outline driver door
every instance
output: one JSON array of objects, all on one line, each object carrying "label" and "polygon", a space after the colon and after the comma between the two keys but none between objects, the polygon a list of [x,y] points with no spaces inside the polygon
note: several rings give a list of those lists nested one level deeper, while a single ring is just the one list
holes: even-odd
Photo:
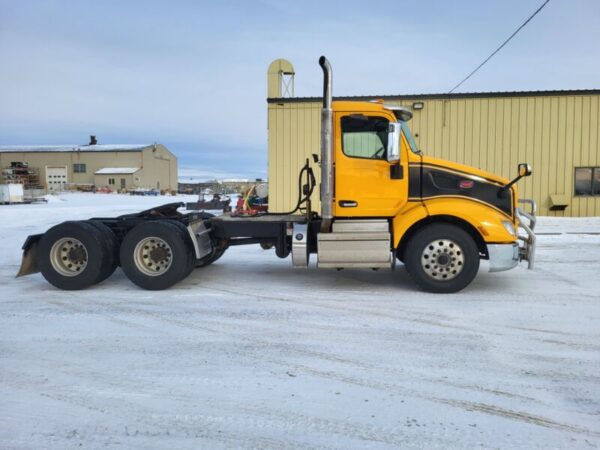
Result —
[{"label": "driver door", "polygon": [[387,145],[389,124],[394,118],[379,114],[362,114],[339,112],[334,115],[335,131],[335,200],[334,213],[336,217],[392,217],[406,204],[408,197],[408,176],[405,146],[401,144],[401,161],[393,163],[387,162]]}]

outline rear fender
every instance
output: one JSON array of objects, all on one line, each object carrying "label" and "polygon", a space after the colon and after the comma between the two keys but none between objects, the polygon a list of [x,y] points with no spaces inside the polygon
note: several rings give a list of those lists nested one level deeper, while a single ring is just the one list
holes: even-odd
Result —
[{"label": "rear fender", "polygon": [[37,266],[37,247],[42,234],[37,234],[28,236],[25,242],[22,247],[23,251],[22,259],[20,267],[16,277],[19,277],[32,274],[39,272],[39,268]]}]

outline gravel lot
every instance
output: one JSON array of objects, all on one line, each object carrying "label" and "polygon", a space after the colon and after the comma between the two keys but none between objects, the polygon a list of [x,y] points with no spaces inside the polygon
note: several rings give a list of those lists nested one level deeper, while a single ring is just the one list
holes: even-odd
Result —
[{"label": "gravel lot", "polygon": [[119,270],[108,281],[82,292],[58,291],[38,275],[15,279],[24,237],[65,219],[118,214],[148,207],[165,199],[91,195],[65,195],[45,205],[0,206],[0,448],[342,448],[598,448],[600,442],[600,219],[540,219],[539,240],[537,269],[529,272],[524,268],[497,274],[481,273],[471,286],[455,296],[419,293],[400,264],[395,272],[299,270],[256,246],[232,248],[215,265],[195,271],[188,279],[166,292],[147,292],[134,287]]}]

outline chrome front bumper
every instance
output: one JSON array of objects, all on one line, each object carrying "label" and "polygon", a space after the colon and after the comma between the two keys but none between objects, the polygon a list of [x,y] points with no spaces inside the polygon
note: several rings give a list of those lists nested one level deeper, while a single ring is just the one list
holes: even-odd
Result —
[{"label": "chrome front bumper", "polygon": [[487,245],[489,257],[489,272],[497,272],[509,270],[518,265],[519,261],[519,250],[520,252],[519,244],[515,242],[510,244],[489,244]]},{"label": "chrome front bumper", "polygon": [[[528,269],[534,269],[536,238],[534,231],[536,223],[536,219],[537,205],[535,200],[529,199],[520,199],[518,203],[530,205],[530,211],[528,212],[516,207],[515,212],[519,222],[518,239],[521,244],[519,248],[519,260],[523,260],[528,261]],[[521,233],[522,230],[525,234]]]},{"label": "chrome front bumper", "polygon": [[515,213],[519,221],[518,242],[507,244],[488,244],[489,264],[489,272],[495,272],[509,270],[517,266],[520,261],[528,261],[528,269],[533,269],[534,265],[536,238],[534,232],[536,221],[536,204],[535,200],[523,199],[518,202],[531,205],[529,212],[516,208]]}]

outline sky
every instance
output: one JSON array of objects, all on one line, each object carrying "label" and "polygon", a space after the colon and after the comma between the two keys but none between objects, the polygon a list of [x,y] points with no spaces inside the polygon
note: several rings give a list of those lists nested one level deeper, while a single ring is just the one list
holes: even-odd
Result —
[{"label": "sky", "polygon": [[[320,96],[323,76],[317,62],[322,53],[331,61],[334,73],[334,96],[434,93],[447,92],[481,62],[542,4],[542,0],[396,1],[311,1],[210,1],[0,0],[0,144],[85,144],[93,133],[101,144],[160,142],[178,156],[180,176],[231,178],[266,177],[267,167],[266,71],[272,60],[285,57],[294,64],[296,96]],[[600,0],[553,0],[500,52],[457,91],[461,92],[600,88]]]}]

